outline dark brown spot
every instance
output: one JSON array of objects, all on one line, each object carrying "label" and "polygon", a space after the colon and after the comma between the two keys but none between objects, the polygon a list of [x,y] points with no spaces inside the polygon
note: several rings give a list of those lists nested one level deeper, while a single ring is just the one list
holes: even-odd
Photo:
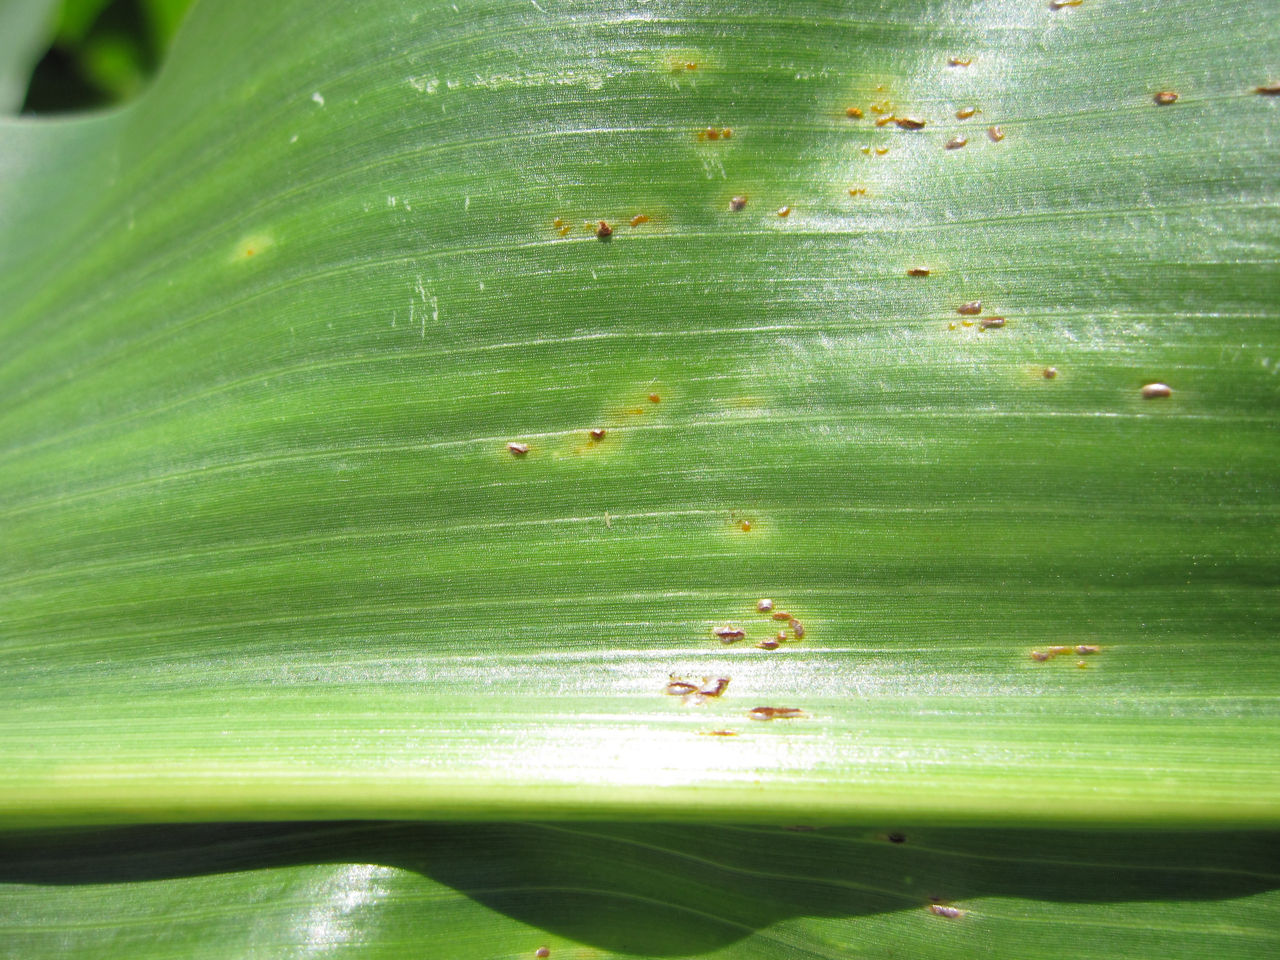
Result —
[{"label": "dark brown spot", "polygon": [[730,210],[734,212],[738,212],[745,208],[747,204],[747,197],[740,195],[732,198],[730,202]]},{"label": "dark brown spot", "polygon": [[911,277],[926,277],[930,275],[930,269],[925,267],[913,267],[907,269],[907,275]]},{"label": "dark brown spot", "polygon": [[962,120],[972,117],[977,112],[975,107],[965,107],[956,111],[955,116],[957,119]]},{"label": "dark brown spot", "polygon": [[860,118],[864,116],[863,112],[859,107],[851,106],[846,109],[846,116],[850,118]]},{"label": "dark brown spot", "polygon": [[630,226],[634,227],[650,222],[650,217],[646,215],[641,214],[633,217],[630,221]]},{"label": "dark brown spot", "polygon": [[1280,82],[1257,86],[1255,92],[1261,95],[1275,96],[1280,95]]},{"label": "dark brown spot", "polygon": [[941,904],[931,904],[929,908],[933,914],[951,919],[959,918],[964,916],[964,911],[954,907]]},{"label": "dark brown spot", "polygon": [[1167,90],[1158,92],[1153,96],[1154,102],[1158,105],[1169,105],[1174,103],[1180,98],[1177,92]]},{"label": "dark brown spot", "polygon": [[698,691],[702,696],[711,697],[720,697],[727,688],[730,682],[730,678],[724,677],[718,677],[708,681],[704,680],[704,686]]},{"label": "dark brown spot", "polygon": [[529,451],[529,447],[526,443],[511,442],[507,444],[508,451],[514,456],[521,457],[525,456]]},{"label": "dark brown spot", "polygon": [[1052,366],[1044,368],[1042,375],[1045,379],[1054,379],[1058,374],[1057,368]]},{"label": "dark brown spot", "polygon": [[1172,390],[1169,386],[1163,383],[1156,382],[1144,385],[1141,389],[1141,396],[1146,399],[1167,398],[1171,396]]},{"label": "dark brown spot", "polygon": [[991,316],[981,320],[980,325],[981,329],[991,329],[1004,327],[1006,323],[1006,318],[999,316]]},{"label": "dark brown spot", "polygon": [[963,304],[956,308],[956,312],[961,315],[968,316],[976,315],[981,313],[982,307],[981,301],[971,301]]},{"label": "dark brown spot", "polygon": [[1005,134],[1000,126],[990,126],[987,130],[988,137],[993,142],[1000,142],[1005,138]]},{"label": "dark brown spot", "polygon": [[948,65],[954,67],[967,67],[971,65],[973,61],[971,57],[956,57],[954,56],[948,59]]},{"label": "dark brown spot", "polygon": [[798,640],[805,636],[805,629],[802,623],[795,619],[789,621],[789,626]]},{"label": "dark brown spot", "polygon": [[803,711],[798,708],[782,707],[771,707],[764,706],[754,708],[747,714],[752,720],[769,721],[776,719],[795,718],[803,715]]},{"label": "dark brown spot", "polygon": [[946,142],[945,149],[950,150],[954,150],[962,148],[967,145],[967,138],[959,137],[954,137]]},{"label": "dark brown spot", "polygon": [[664,689],[665,694],[673,696],[684,696],[696,693],[698,692],[698,686],[689,682],[678,679],[674,679],[668,683]]},{"label": "dark brown spot", "polygon": [[1097,654],[1100,650],[1099,646],[1086,644],[1082,644],[1075,647],[1075,652],[1080,655],[1086,655]]},{"label": "dark brown spot", "polygon": [[606,221],[600,220],[596,229],[596,235],[601,241],[606,240],[612,236],[613,231],[611,226]]},{"label": "dark brown spot", "polygon": [[912,117],[897,117],[895,120],[896,125],[901,128],[907,130],[918,130],[923,128],[926,124],[925,120]]},{"label": "dark brown spot", "polygon": [[887,835],[888,841],[895,844],[901,844],[906,842],[906,838],[904,834],[898,833],[891,833]]},{"label": "dark brown spot", "polygon": [[594,428],[589,431],[589,435],[593,441],[600,441],[605,437],[606,433],[605,429],[601,428]]}]

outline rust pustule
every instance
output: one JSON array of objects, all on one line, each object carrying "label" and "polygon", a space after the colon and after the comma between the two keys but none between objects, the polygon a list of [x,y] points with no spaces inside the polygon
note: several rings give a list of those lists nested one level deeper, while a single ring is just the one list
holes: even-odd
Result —
[{"label": "rust pustule", "polygon": [[798,708],[761,706],[752,709],[748,714],[751,719],[765,721],[776,719],[794,718],[803,715],[803,711]]}]

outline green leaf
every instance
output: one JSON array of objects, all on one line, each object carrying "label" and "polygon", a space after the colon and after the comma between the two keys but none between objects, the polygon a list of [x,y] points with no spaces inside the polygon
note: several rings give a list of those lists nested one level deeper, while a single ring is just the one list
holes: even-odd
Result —
[{"label": "green leaf", "polygon": [[[625,956],[760,958],[875,957],[1178,958],[1275,956],[1280,936],[1276,835],[1199,833],[1106,838],[1046,831],[912,831],[894,845],[882,834],[847,828],[808,833],[744,827],[548,823],[535,825],[306,824],[185,826],[29,835],[0,842],[0,936],[9,956],[230,957],[291,957],[320,953],[369,957],[529,958],[544,945],[554,960]],[[930,912],[934,900],[960,914],[949,917]]]},{"label": "green leaf", "polygon": [[[1259,95],[1279,33],[1267,4],[1048,7],[965,4],[734,5],[407,4],[221,4],[198,7],[156,87],[127,110],[81,122],[0,126],[0,323],[2,598],[5,687],[0,815],[8,824],[347,817],[643,817],[864,823],[1276,825],[1280,812],[1277,616],[1277,338],[1276,98]],[[724,696],[697,706],[663,694],[669,676],[731,678]],[[780,626],[754,610],[763,596],[803,621],[807,635],[772,652],[755,648]],[[872,123],[878,103],[928,122],[916,132]],[[1005,327],[966,326],[956,307],[974,299]],[[1035,663],[1030,651],[1082,644],[1100,651]],[[757,722],[756,706],[799,708],[802,717]],[[722,645],[718,624],[741,625],[746,641]],[[1145,400],[1140,388],[1159,380],[1173,396]],[[609,243],[581,226],[612,223]]]},{"label": "green leaf", "polygon": [[0,7],[0,115],[14,111],[21,106],[32,67],[52,28],[53,0],[6,0]]},{"label": "green leaf", "polygon": [[[1270,956],[1276,949],[1275,833],[1217,833],[1280,821],[1277,503],[1279,100],[1254,91],[1280,79],[1280,29],[1268,3],[1109,4],[654,2],[258,3],[198,4],[156,84],[123,110],[67,122],[0,121],[0,677],[0,953],[15,956],[287,956],[324,950],[388,956],[618,956]],[[226,824],[345,818],[552,820],[547,824]],[[805,624],[774,652],[756,647],[782,625],[755,611],[764,596]],[[699,705],[662,692],[670,676],[731,682]],[[927,121],[922,130],[876,125],[872,104]],[[1189,833],[1068,831],[1071,827],[1179,828]],[[751,719],[758,706],[798,708],[798,718]],[[952,919],[927,910],[934,895],[964,911]],[[718,625],[740,625],[744,641],[722,645]],[[955,308],[981,299],[973,327]]]}]

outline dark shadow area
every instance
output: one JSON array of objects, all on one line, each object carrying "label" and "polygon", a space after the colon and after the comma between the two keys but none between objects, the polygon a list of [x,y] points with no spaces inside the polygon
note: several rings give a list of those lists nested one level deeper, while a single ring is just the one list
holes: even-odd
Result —
[{"label": "dark shadow area", "polygon": [[165,57],[174,30],[192,0],[108,0],[98,11],[95,4],[74,5],[63,11],[52,44],[35,67],[22,108],[24,114],[50,114],[90,110],[125,101],[137,95],[155,73]]},{"label": "dark shadow area", "polygon": [[848,827],[799,831],[776,828],[645,824],[465,824],[345,822],[337,823],[173,825],[0,834],[0,883],[67,885],[127,883],[304,865],[373,864],[409,870],[449,886],[492,910],[574,941],[610,951],[666,956],[694,954],[720,948],[792,916],[844,917],[928,907],[929,902],[1002,896],[1063,903],[1222,900],[1280,888],[1280,833],[1123,833],[1009,830],[904,830],[892,834]]}]

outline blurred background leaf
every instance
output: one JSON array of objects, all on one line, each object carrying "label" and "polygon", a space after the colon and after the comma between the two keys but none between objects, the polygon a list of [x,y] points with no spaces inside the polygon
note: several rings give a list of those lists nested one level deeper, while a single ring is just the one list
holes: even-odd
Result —
[{"label": "blurred background leaf", "polygon": [[[39,61],[30,80],[23,107],[25,112],[43,114],[85,110],[121,102],[138,94],[159,65],[192,0],[63,0],[50,46]],[[16,9],[23,3],[9,3]]]}]

